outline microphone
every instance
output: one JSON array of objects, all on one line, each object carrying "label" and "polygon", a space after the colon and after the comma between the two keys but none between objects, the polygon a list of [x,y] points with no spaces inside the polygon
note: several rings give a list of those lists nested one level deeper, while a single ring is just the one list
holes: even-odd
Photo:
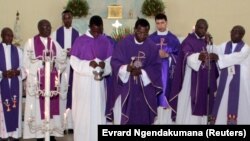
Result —
[{"label": "microphone", "polygon": [[210,34],[209,39],[209,44],[212,45],[213,45],[213,38]]},{"label": "microphone", "polygon": [[209,45],[213,45],[213,38],[210,33],[207,33],[205,36],[207,44]]}]

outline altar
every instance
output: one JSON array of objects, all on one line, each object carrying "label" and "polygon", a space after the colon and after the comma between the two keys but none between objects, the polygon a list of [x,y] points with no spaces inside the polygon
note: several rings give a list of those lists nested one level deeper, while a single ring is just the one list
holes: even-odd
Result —
[{"label": "altar", "polygon": [[[135,23],[137,19],[135,18],[131,19],[113,19],[103,18],[103,21],[104,33],[108,35],[112,35],[111,34],[115,29],[116,28],[111,25],[115,23],[116,20],[118,20],[122,25],[122,27],[125,27],[134,28]],[[89,27],[88,28],[89,22],[89,18],[76,18],[78,19],[73,19],[72,26],[78,30],[81,34],[84,34]],[[153,33],[156,29],[155,26],[155,22],[154,18],[149,18],[147,19],[150,25],[150,29],[149,34]]]}]

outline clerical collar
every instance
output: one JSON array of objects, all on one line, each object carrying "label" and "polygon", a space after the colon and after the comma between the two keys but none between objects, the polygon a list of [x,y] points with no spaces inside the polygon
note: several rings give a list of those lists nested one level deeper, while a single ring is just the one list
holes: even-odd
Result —
[{"label": "clerical collar", "polygon": [[10,44],[7,45],[6,43],[2,43],[4,47],[10,47],[12,45]]},{"label": "clerical collar", "polygon": [[134,39],[135,43],[140,45],[144,43],[145,42],[138,42],[134,36]]},{"label": "clerical collar", "polygon": [[232,51],[233,53],[238,43],[233,43],[232,41]]},{"label": "clerical collar", "polygon": [[157,30],[157,35],[167,35],[169,30],[167,29],[163,32]]},{"label": "clerical collar", "polygon": [[67,29],[64,25],[64,29],[67,30],[71,30],[72,28],[72,26],[68,28]]},{"label": "clerical collar", "polygon": [[40,38],[43,44],[46,45],[47,45],[48,39],[47,41],[48,37],[44,37],[40,36]]},{"label": "clerical collar", "polygon": [[92,34],[90,33],[90,29],[88,29],[85,34],[90,37],[93,38],[94,38]]},{"label": "clerical collar", "polygon": [[199,39],[205,39],[205,36],[201,37],[200,37],[195,33],[194,33],[198,40]]}]

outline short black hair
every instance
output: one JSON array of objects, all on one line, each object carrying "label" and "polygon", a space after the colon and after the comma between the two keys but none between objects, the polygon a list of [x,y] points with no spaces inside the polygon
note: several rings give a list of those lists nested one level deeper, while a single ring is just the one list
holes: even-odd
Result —
[{"label": "short black hair", "polygon": [[62,16],[67,13],[73,14],[71,10],[66,9],[66,11],[65,9],[62,13]]},{"label": "short black hair", "polygon": [[200,19],[198,19],[196,23],[196,27],[198,24],[205,24],[207,27],[208,29],[208,24],[206,20],[202,18]]},{"label": "short black hair", "polygon": [[39,21],[38,24],[38,30],[40,26],[45,22],[49,23],[51,26],[51,24],[47,19],[43,19]]},{"label": "short black hair", "polygon": [[167,17],[164,13],[160,13],[155,16],[155,21],[158,20],[165,19],[163,20],[167,21]]},{"label": "short black hair", "polygon": [[1,31],[1,38],[3,36],[6,31],[11,31],[13,33],[12,29],[8,27],[4,27]]},{"label": "short black hair", "polygon": [[94,25],[99,26],[103,25],[103,21],[101,17],[97,15],[95,15],[91,17],[89,23],[89,27],[93,26]]},{"label": "short black hair", "polygon": [[235,28],[239,29],[241,35],[244,36],[245,34],[245,28],[243,26],[239,25],[235,25],[232,29],[231,32],[233,29],[237,29]]},{"label": "short black hair", "polygon": [[135,28],[134,26],[135,29],[139,27],[137,26],[148,27],[150,30],[150,25],[148,21],[146,19],[142,18],[138,18],[138,19],[135,24]]}]

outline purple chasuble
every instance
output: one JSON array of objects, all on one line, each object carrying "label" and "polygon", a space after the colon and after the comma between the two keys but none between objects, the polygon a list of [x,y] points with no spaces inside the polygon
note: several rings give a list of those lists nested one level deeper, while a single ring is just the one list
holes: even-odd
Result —
[{"label": "purple chasuble", "polygon": [[[59,115],[59,95],[55,96],[50,98],[50,117],[52,118],[53,115]],[[45,50],[45,47],[41,40],[39,35],[36,35],[34,38],[34,48],[36,57],[43,56],[43,50]],[[39,77],[38,75],[40,82],[40,89],[44,91],[45,83],[45,69],[44,67],[38,70],[41,71],[36,73],[41,75]],[[50,90],[55,90],[55,78],[59,76],[58,75],[56,68],[54,68],[56,67],[52,68],[50,82]],[[53,51],[52,56],[56,56],[56,47],[54,43],[53,42],[50,37],[48,37],[48,41],[47,46],[46,46],[48,50],[52,50]],[[41,119],[44,119],[45,115],[44,116],[45,106],[45,98],[41,96],[38,98],[40,99],[40,103]],[[40,59],[42,59],[41,57]]]},{"label": "purple chasuble", "polygon": [[[149,36],[150,39],[156,43],[158,49],[162,49],[161,48],[169,54],[169,57],[160,59],[162,60],[162,77],[163,89],[162,93],[158,95],[158,106],[161,106],[165,108],[168,108],[169,106],[167,99],[171,90],[171,87],[175,65],[176,65],[176,61],[179,49],[180,43],[177,37],[169,31],[167,35],[157,35],[157,32],[155,32]],[[160,44],[162,39],[164,40],[162,47],[161,46]],[[172,61],[170,63],[170,59],[169,59],[170,57]]]},{"label": "purple chasuble", "polygon": [[[210,64],[211,69],[210,70],[210,86],[208,89],[208,72],[209,74],[208,67],[209,65],[203,62],[202,63],[198,71],[196,71],[192,70],[191,75],[191,91],[186,93],[191,95],[191,101],[192,115],[200,116],[207,115],[208,111],[210,114],[212,110],[213,100],[213,93],[217,90],[216,81],[216,80],[218,76],[218,72],[215,61],[211,61]],[[195,53],[199,53],[202,51],[206,51],[207,42],[203,39],[198,39],[195,34],[196,33],[190,33],[186,38],[181,45],[181,50],[178,57],[176,68],[175,67],[176,70],[174,74],[173,84],[171,90],[169,98],[169,103],[173,110],[172,115],[172,120],[176,120],[177,109],[178,95],[182,88],[185,73],[185,69],[187,61],[187,57],[192,54]],[[209,95],[209,107],[207,107],[207,101],[208,101],[207,97],[208,93],[212,95]],[[209,109],[209,111],[206,110]]]},{"label": "purple chasuble", "polygon": [[[71,109],[72,107],[72,90],[73,74],[73,70],[71,66],[70,67],[69,78],[68,85],[69,85],[67,94],[67,98],[66,109],[69,108]],[[62,48],[64,48],[64,26],[63,26],[59,28],[56,33],[56,39],[58,43],[59,43]],[[71,48],[73,44],[75,40],[75,39],[79,37],[79,32],[75,29],[72,26],[71,42]],[[62,80],[61,78],[60,80]]]},{"label": "purple chasuble", "polygon": [[[240,93],[239,94],[240,84],[240,65],[234,65],[235,69],[235,73],[229,85],[228,107],[227,115],[227,124],[237,124],[237,120],[238,108],[239,97]],[[214,124],[217,116],[220,105],[222,99],[226,84],[228,75],[228,68],[225,68],[221,70],[220,78],[218,87],[218,91],[215,100],[215,102],[212,113],[212,124]],[[232,51],[232,43],[231,41],[227,43],[226,46],[224,54],[230,54],[234,52],[240,52],[243,47],[245,44],[243,41],[239,42],[236,47],[234,51]]]},{"label": "purple chasuble", "polygon": [[[112,73],[116,79],[114,85],[116,88],[113,98],[112,102],[111,99],[107,105],[107,111],[106,115],[111,119],[112,111],[116,98],[121,94],[122,111],[121,124],[153,124],[155,118],[157,114],[157,95],[162,91],[161,72],[161,61],[158,54],[158,50],[154,43],[148,38],[144,42],[143,44],[139,45],[135,43],[134,39],[135,39],[134,35],[129,35],[118,43],[112,56],[111,63],[112,69]],[[141,59],[142,64],[142,68],[147,74],[150,79],[151,83],[146,86],[144,86],[142,81],[140,77],[141,76],[137,77],[138,82],[136,83],[133,76],[130,75],[130,77],[127,83],[122,83],[118,75],[119,70],[122,65],[126,65],[131,63],[131,57],[139,56],[138,55],[139,52],[144,53],[145,57]]]},{"label": "purple chasuble", "polygon": [[89,60],[87,61],[93,60],[96,58],[97,58],[103,61],[108,58],[112,55],[113,47],[110,41],[105,35],[101,35],[96,38],[94,38],[90,37],[85,34],[76,39],[71,50],[71,54],[81,60]]},{"label": "purple chasuble", "polygon": [[[18,127],[19,107],[19,81],[18,76],[14,76],[16,77],[8,78],[3,77],[0,83],[1,93],[2,104],[5,121],[6,127],[7,132],[17,131],[15,130],[20,127]],[[19,56],[17,47],[11,45],[11,54],[5,54],[4,49],[2,43],[0,45],[0,71],[6,71],[6,61],[5,56],[11,55],[11,69],[17,70],[19,67]],[[7,108],[7,104],[9,105],[10,111],[7,111],[8,107]],[[12,107],[14,106],[14,100],[16,100],[15,103],[16,107]],[[10,79],[10,83],[9,85],[9,81]],[[6,101],[7,99],[8,101],[8,102]]]},{"label": "purple chasuble", "polygon": [[[90,37],[85,34],[76,39],[71,50],[71,55],[76,57],[81,60],[86,60],[88,61],[93,60],[96,58],[100,59],[100,60],[104,61],[108,58],[111,57],[113,50],[113,45],[109,38],[105,35],[101,35],[96,38],[94,38]],[[111,80],[110,80],[111,78],[107,76],[106,75],[105,80],[108,84],[110,84]],[[111,93],[107,93],[107,102],[109,99]],[[110,87],[112,87],[109,85],[105,88]],[[107,91],[110,92],[111,90]]]}]

